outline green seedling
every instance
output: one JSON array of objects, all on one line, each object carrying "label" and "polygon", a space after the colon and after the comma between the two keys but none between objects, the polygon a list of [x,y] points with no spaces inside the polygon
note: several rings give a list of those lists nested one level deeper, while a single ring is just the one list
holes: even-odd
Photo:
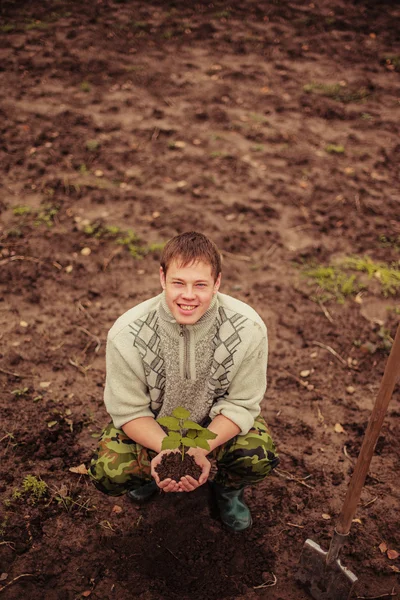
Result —
[{"label": "green seedling", "polygon": [[20,206],[15,206],[13,209],[13,214],[16,216],[24,216],[31,213],[32,212],[32,208],[30,206],[22,205],[18,205]]},{"label": "green seedling", "polygon": [[162,450],[179,450],[183,461],[184,458],[186,448],[201,448],[209,451],[210,447],[208,441],[217,437],[215,433],[204,427],[189,419],[190,415],[189,411],[182,407],[178,407],[172,412],[172,416],[161,417],[157,419],[157,422],[168,430],[168,435],[162,440]]},{"label": "green seedling", "polygon": [[4,33],[8,33],[14,30],[15,28],[15,26],[11,24],[5,24],[0,26],[0,31]]},{"label": "green seedling", "polygon": [[92,151],[94,151],[98,149],[100,145],[100,142],[97,140],[87,140],[86,142],[86,146],[87,150]]},{"label": "green seedling", "polygon": [[91,86],[89,82],[85,81],[84,81],[80,84],[80,88],[83,92],[87,93],[91,91]]},{"label": "green seedling", "polygon": [[41,499],[42,497],[46,495],[48,488],[47,484],[42,480],[32,475],[28,475],[24,478],[22,486],[23,488],[23,493],[29,495],[34,503]]},{"label": "green seedling", "polygon": [[345,147],[341,145],[329,144],[325,147],[325,151],[328,153],[335,154],[343,154],[345,151]]},{"label": "green seedling", "polygon": [[50,205],[44,207],[38,211],[34,224],[35,226],[39,226],[43,224],[50,228],[53,226],[55,218],[59,211],[58,207]]},{"label": "green seedling", "polygon": [[22,490],[18,488],[14,489],[11,497],[11,501],[17,501],[25,498],[29,499],[30,503],[33,505],[37,503],[40,500],[47,494],[48,488],[47,484],[39,478],[32,475],[28,475],[23,479],[22,486]]},{"label": "green seedling", "polygon": [[29,390],[28,386],[23,388],[20,388],[16,389],[11,392],[15,397],[22,397],[28,394]]},{"label": "green seedling", "polygon": [[344,264],[346,267],[353,270],[367,273],[370,278],[374,277],[380,282],[383,295],[386,297],[390,295],[396,295],[400,287],[400,268],[394,263],[391,265],[375,262],[367,256],[362,258],[358,257],[347,258]]},{"label": "green seedling", "polygon": [[317,266],[313,267],[307,268],[304,271],[304,275],[317,282],[319,288],[327,293],[326,301],[334,297],[338,303],[343,304],[346,297],[357,294],[362,287],[356,280],[356,276],[345,273],[338,267],[330,266]]}]

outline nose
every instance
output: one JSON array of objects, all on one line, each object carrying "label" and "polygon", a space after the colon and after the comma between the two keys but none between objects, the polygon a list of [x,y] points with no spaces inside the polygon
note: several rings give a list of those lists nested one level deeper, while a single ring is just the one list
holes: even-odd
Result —
[{"label": "nose", "polygon": [[191,299],[195,297],[195,294],[193,285],[189,284],[188,283],[185,287],[185,288],[182,293],[182,297],[186,299]]}]

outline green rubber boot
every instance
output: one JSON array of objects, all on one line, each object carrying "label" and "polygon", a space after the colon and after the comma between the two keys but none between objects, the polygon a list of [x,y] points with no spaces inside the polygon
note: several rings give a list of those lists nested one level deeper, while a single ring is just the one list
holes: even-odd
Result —
[{"label": "green rubber boot", "polygon": [[249,528],[252,524],[252,519],[250,511],[244,500],[244,487],[240,489],[233,489],[224,487],[214,482],[210,482],[210,485],[214,500],[219,510],[219,515],[223,524],[232,531],[239,532]]},{"label": "green rubber boot", "polygon": [[159,489],[155,481],[153,481],[144,485],[140,487],[129,491],[126,495],[133,501],[139,503],[145,502],[151,498]]}]

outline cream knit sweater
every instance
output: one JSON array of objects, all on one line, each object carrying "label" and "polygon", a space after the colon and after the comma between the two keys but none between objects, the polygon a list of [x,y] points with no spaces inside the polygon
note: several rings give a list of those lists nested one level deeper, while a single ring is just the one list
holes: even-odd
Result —
[{"label": "cream knit sweater", "polygon": [[139,417],[169,415],[176,406],[183,406],[190,411],[192,419],[200,423],[221,413],[237,424],[243,434],[247,433],[254,423],[254,419],[260,412],[260,404],[265,394],[268,345],[266,327],[259,315],[248,305],[225,294],[216,293],[208,310],[196,324],[188,326],[179,325],[169,310],[163,293],[140,304],[124,313],[115,323],[108,334],[106,354],[106,368],[105,405],[116,427],[120,428],[129,421]]}]

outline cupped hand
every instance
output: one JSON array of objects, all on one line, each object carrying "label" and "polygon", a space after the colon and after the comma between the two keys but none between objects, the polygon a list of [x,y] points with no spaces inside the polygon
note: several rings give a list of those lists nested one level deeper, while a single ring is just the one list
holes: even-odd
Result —
[{"label": "cupped hand", "polygon": [[176,481],[170,478],[165,479],[161,481],[157,472],[156,468],[160,463],[164,455],[172,452],[172,450],[162,450],[152,459],[151,464],[151,474],[155,481],[158,487],[165,492],[178,492],[182,491]]},{"label": "cupped hand", "polygon": [[192,456],[197,464],[202,470],[199,480],[196,480],[192,477],[188,475],[181,478],[178,484],[180,488],[179,491],[186,492],[193,491],[202,485],[207,481],[211,468],[211,464],[201,449],[191,448],[187,451],[187,454]]}]

